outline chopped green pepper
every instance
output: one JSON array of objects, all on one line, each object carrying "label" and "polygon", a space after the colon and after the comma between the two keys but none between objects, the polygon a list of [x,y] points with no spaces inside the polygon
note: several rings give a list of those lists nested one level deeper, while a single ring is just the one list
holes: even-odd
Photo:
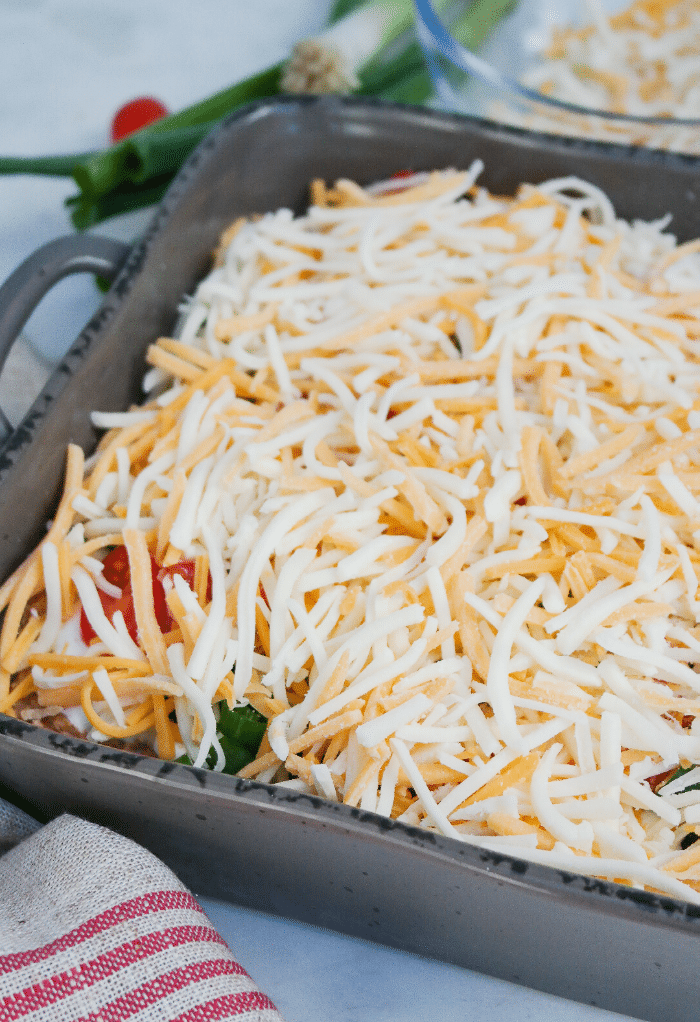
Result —
[{"label": "chopped green pepper", "polygon": [[250,753],[251,759],[255,757],[265,732],[267,724],[266,718],[250,705],[230,709],[224,700],[219,704],[220,712],[218,730],[230,743],[242,747]]},{"label": "chopped green pepper", "polygon": [[[217,736],[225,758],[224,774],[234,775],[255,758],[267,726],[266,718],[249,705],[231,708],[223,701],[219,704],[220,714],[217,731]],[[218,759],[216,751],[212,748],[206,758],[205,764],[208,769],[214,770]],[[193,765],[191,758],[186,754],[178,758],[177,762],[187,765]]]}]

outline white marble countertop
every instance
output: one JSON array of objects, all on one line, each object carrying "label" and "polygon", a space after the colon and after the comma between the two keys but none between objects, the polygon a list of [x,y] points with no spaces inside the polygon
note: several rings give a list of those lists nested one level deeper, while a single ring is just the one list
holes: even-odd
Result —
[{"label": "white marble countertop", "polygon": [[[173,111],[276,61],[287,53],[295,40],[321,27],[330,7],[330,0],[196,0],[0,0],[0,152],[31,155],[76,151],[107,144],[111,116],[122,103],[137,95],[154,94]],[[314,1019],[329,1022],[421,1022],[498,1018],[507,1022],[604,1022],[621,1016],[361,941],[203,898],[203,906],[236,955],[290,1022]],[[71,278],[57,287],[29,321],[21,344],[0,378],[0,404],[15,423],[40,388],[51,365],[69,345],[101,300],[91,278]],[[0,281],[39,245],[72,230],[63,202],[75,187],[61,178],[0,178]],[[138,235],[150,214],[138,214],[99,226],[99,233],[130,240]]]}]

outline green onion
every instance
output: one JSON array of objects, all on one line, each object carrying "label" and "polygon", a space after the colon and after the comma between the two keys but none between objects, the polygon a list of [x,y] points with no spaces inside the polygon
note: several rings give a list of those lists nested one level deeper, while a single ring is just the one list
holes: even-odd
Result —
[{"label": "green onion", "polygon": [[[188,155],[225,115],[253,100],[275,96],[281,92],[302,93],[349,92],[417,105],[429,99],[433,88],[412,30],[413,8],[411,0],[335,0],[327,29],[316,37],[296,44],[289,58],[194,105],[161,119],[105,150],[52,157],[0,157],[0,174],[33,174],[74,177],[80,192],[66,201],[75,227],[81,231],[107,218],[157,202]],[[454,37],[470,48],[477,48],[515,0],[474,0],[452,25]],[[444,7],[450,0],[437,0],[437,7]]]},{"label": "green onion", "polygon": [[[426,69],[421,48],[411,36],[406,43],[395,52],[396,47],[388,47],[380,51],[360,69],[358,92],[363,95],[375,95],[393,101],[420,105],[432,95],[432,82]],[[466,48],[477,51],[499,20],[512,8],[514,0],[474,0],[465,11],[452,20],[450,30],[454,37]],[[438,9],[445,6],[447,0],[437,0],[435,5]]]},{"label": "green onion", "polygon": [[66,199],[65,203],[70,211],[71,221],[77,230],[82,231],[119,214],[155,204],[160,201],[173,179],[172,172],[161,175],[155,175],[140,185],[133,185],[129,183],[120,184],[116,188],[104,195],[95,195],[90,192],[82,191]]},{"label": "green onion", "polygon": [[413,22],[413,0],[369,0],[364,4],[357,7],[316,37],[304,40],[295,45],[282,73],[281,86],[284,92],[317,94],[356,92],[360,86],[359,72],[367,63],[381,54],[405,32],[410,28]]},{"label": "green onion", "polygon": [[331,9],[329,16],[329,24],[332,24],[351,13],[363,4],[364,0],[336,0]]}]

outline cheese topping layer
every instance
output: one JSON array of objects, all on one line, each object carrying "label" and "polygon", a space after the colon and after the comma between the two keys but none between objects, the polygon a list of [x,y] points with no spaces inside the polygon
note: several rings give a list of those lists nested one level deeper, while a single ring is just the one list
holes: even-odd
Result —
[{"label": "cheese topping layer", "polygon": [[[0,710],[104,740],[139,741],[169,759],[186,751],[195,765],[225,766],[219,722],[222,707],[250,703],[269,720],[261,751],[238,775],[313,793],[513,855],[700,902],[700,769],[700,730],[700,359],[700,245],[677,245],[665,222],[626,224],[598,188],[572,177],[521,188],[515,199],[491,195],[478,185],[479,161],[468,170],[415,175],[364,189],[346,180],[312,187],[312,206],[300,218],[285,209],[233,225],[222,241],[215,268],[185,303],[178,338],[161,338],[148,350],[147,402],[125,413],[95,413],[95,423],[108,431],[91,459],[70,448],[64,496],[44,542],[0,590],[5,616],[0,642]],[[112,547],[125,550],[129,586],[104,578],[104,556]],[[164,606],[154,597],[153,571],[162,577]]]}]

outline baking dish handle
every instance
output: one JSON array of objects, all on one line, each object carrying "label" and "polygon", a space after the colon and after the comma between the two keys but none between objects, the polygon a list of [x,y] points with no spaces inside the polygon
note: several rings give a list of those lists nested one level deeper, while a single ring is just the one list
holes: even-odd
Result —
[{"label": "baking dish handle", "polygon": [[[14,270],[0,287],[0,371],[14,342],[41,299],[60,280],[75,273],[94,273],[112,283],[130,250],[130,245],[108,238],[90,235],[71,235],[51,241],[38,249]],[[13,428],[0,409],[0,442],[8,436]]]}]

